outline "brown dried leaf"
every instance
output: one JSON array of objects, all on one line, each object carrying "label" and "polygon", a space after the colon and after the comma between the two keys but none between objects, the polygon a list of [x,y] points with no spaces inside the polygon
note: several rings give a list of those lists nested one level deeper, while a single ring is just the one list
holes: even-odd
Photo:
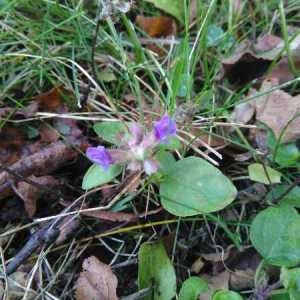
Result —
[{"label": "brown dried leaf", "polygon": [[55,87],[50,90],[44,93],[38,95],[34,97],[34,100],[36,100],[39,106],[39,109],[45,111],[59,111],[60,108],[63,107],[63,96],[71,95],[70,91],[65,90],[61,87]]},{"label": "brown dried leaf", "polygon": [[230,273],[230,288],[234,290],[241,291],[239,290],[252,289],[254,286],[254,282],[255,270],[254,270],[250,268],[247,268],[243,270],[235,270],[234,272]]},{"label": "brown dried leaf", "polygon": [[[265,124],[272,129],[277,139],[285,128],[285,130],[282,139],[283,142],[287,142],[296,139],[300,137],[300,95],[292,96],[285,92],[281,90],[276,90],[258,98],[255,103],[256,109],[256,120]],[[270,85],[270,81],[265,81],[265,86],[263,83],[262,91],[267,90],[266,85]]]},{"label": "brown dried leaf", "polygon": [[69,238],[75,230],[79,227],[80,223],[79,218],[78,220],[77,216],[68,216],[66,217],[65,218],[61,225],[60,223],[59,230],[59,235],[55,242],[55,244],[59,245],[61,244]]},{"label": "brown dried leaf", "polygon": [[270,59],[274,59],[282,49],[282,48],[284,45],[284,41],[280,37],[270,34],[264,34],[260,36],[259,36],[256,42],[253,46],[255,52],[258,53],[262,52],[266,55],[266,53],[264,53],[265,52],[273,50],[274,51],[277,47],[278,51],[275,55],[275,52],[272,56],[268,55]]},{"label": "brown dried leaf", "polygon": [[20,157],[21,153],[21,149],[23,145],[25,142],[25,137],[23,133],[19,128],[8,125],[0,129],[0,162],[8,165],[13,163],[17,161]]},{"label": "brown dried leaf", "polygon": [[50,143],[55,142],[60,138],[60,135],[58,131],[54,128],[49,125],[45,124],[42,124],[39,128],[39,132],[41,141],[46,143]]},{"label": "brown dried leaf", "polygon": [[[10,166],[10,169],[16,173],[22,176],[39,175],[44,175],[48,174],[62,166],[63,164],[76,158],[78,153],[69,146],[60,141],[50,144],[50,145],[42,149],[38,152],[23,158],[18,161]],[[11,178],[11,175],[4,171],[0,173],[0,184],[3,184],[7,182],[7,180]]]},{"label": "brown dried leaf", "polygon": [[201,300],[210,300],[212,299],[212,295],[214,294],[216,290],[223,289],[228,289],[229,287],[229,279],[230,275],[228,271],[224,271],[224,272],[212,276],[204,275],[202,277],[208,284],[209,288],[207,292],[201,294]]},{"label": "brown dried leaf", "polygon": [[241,43],[234,53],[229,57],[222,59],[222,68],[219,77],[220,79],[227,78],[231,84],[238,85],[244,84],[253,79],[262,76],[268,68],[271,63],[271,60],[262,58],[256,56],[254,52],[251,48],[251,45],[249,41],[244,41],[246,42]]},{"label": "brown dried leaf", "polygon": [[257,39],[257,43],[253,45],[248,41],[241,43],[234,53],[229,57],[222,60],[222,69],[219,78],[228,78],[230,83],[236,85],[240,85],[248,82],[263,75],[282,49],[284,45],[281,38],[270,34],[266,34]]},{"label": "brown dried leaf", "polygon": [[79,277],[76,283],[75,299],[78,300],[96,299],[99,300],[117,300],[118,298],[116,292],[118,282],[117,278],[114,274],[109,266],[105,264],[98,260],[95,256],[91,256],[83,261],[83,272],[81,272]]},{"label": "brown dried leaf", "polygon": [[255,108],[253,104],[254,103],[248,102],[244,103],[241,103],[235,106],[235,107],[231,116],[231,119],[235,122],[239,123],[246,124],[251,120],[255,112]]},{"label": "brown dried leaf", "polygon": [[[35,186],[26,182],[22,181],[17,184],[17,192],[24,202],[25,209],[29,217],[32,218],[34,215],[36,211],[37,201],[43,194],[47,192],[45,189],[42,189]],[[48,176],[36,177],[32,175],[28,178],[32,180],[32,181],[49,188],[57,186],[61,183],[56,179],[52,176]]]},{"label": "brown dried leaf", "polygon": [[[294,79],[295,75],[292,70],[290,65],[288,61],[288,58],[284,57],[285,58],[282,58],[266,77],[267,78],[275,78],[277,79],[279,84],[282,84],[293,79]],[[296,58],[294,58],[294,65],[297,70],[300,70],[300,58],[298,57]]]},{"label": "brown dried leaf", "polygon": [[136,24],[151,37],[163,37],[171,35],[174,35],[176,32],[176,23],[173,18],[167,17],[168,16],[147,17],[140,15],[138,15],[135,20]]}]

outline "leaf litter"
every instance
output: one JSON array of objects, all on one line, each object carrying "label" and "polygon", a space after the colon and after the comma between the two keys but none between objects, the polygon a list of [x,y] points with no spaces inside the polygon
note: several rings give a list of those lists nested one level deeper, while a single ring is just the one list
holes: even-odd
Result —
[{"label": "leaf litter", "polygon": [[[30,133],[28,128],[18,121],[29,118],[36,122],[41,115],[36,115],[38,111],[67,115],[70,109],[62,98],[74,97],[72,93],[59,86],[37,96],[26,106],[17,110],[5,107],[0,110],[1,119],[13,116],[13,119],[2,127],[0,133],[0,160],[5,167],[0,172],[0,192],[1,204],[10,201],[16,197],[22,199],[27,216],[31,219],[42,214],[49,215],[49,209],[60,220],[59,214],[66,214],[57,226],[58,231],[51,242],[57,246],[69,245],[69,239],[82,232],[81,219],[73,213],[80,209],[85,228],[93,236],[87,245],[83,245],[81,250],[75,251],[77,260],[85,252],[94,254],[83,260],[81,273],[76,270],[72,273],[76,300],[87,299],[118,299],[117,292],[118,281],[110,266],[101,262],[97,257],[103,257],[98,248],[94,252],[92,241],[102,241],[102,235],[114,228],[106,223],[122,223],[137,222],[143,229],[142,217],[148,221],[153,231],[144,231],[143,234],[158,234],[162,236],[165,231],[171,229],[160,225],[160,233],[150,223],[154,220],[168,216],[160,208],[152,212],[148,210],[149,198],[151,207],[158,206],[155,188],[149,187],[146,197],[141,196],[142,204],[124,200],[124,207],[131,207],[135,213],[106,210],[88,210],[100,205],[109,205],[111,200],[122,191],[127,184],[126,176],[122,173],[113,185],[104,187],[93,200],[87,199],[79,193],[84,201],[76,204],[71,200],[78,191],[73,186],[72,180],[76,181],[77,172],[66,175],[69,168],[78,167],[82,176],[82,160],[81,153],[93,142],[98,142],[100,138],[90,137],[87,129],[76,119],[55,118],[47,121],[33,124],[35,131]],[[282,38],[271,34],[263,34],[253,43],[248,41],[244,43],[229,57],[223,59],[219,79],[222,85],[227,79],[236,89],[258,78],[248,95],[252,100],[235,106],[231,119],[234,123],[259,125],[263,123],[273,131],[277,139],[284,143],[292,142],[299,139],[299,96],[275,88],[279,85],[295,78],[295,73],[285,52],[285,43]],[[260,258],[255,254],[245,251],[243,258],[240,252],[231,251],[228,246],[228,238],[220,234],[217,225],[212,236],[210,230],[211,222],[206,224],[214,245],[216,238],[226,250],[223,256],[214,252],[203,254],[192,264],[191,270],[209,283],[209,293],[201,294],[200,299],[210,299],[218,289],[242,291],[255,288],[254,277]],[[150,49],[162,56],[167,53],[154,48],[156,38],[166,39],[182,31],[183,13],[182,4],[171,6],[169,1],[148,1],[167,13],[157,16],[146,16],[139,11],[134,21],[149,37]],[[262,184],[263,192],[260,190],[253,196],[249,190],[254,189],[257,183],[251,183],[248,177],[239,187],[238,199],[241,206],[240,217],[230,218],[230,212],[234,211],[220,212],[220,220],[239,223],[245,214],[251,219],[259,204],[254,202],[261,202],[266,192],[267,180]],[[182,129],[191,134],[187,142],[193,141],[194,149],[203,148],[208,152],[216,147],[223,149],[231,144],[224,137],[219,138],[190,125],[201,107],[192,107],[190,114],[182,119]],[[296,36],[290,43],[290,50],[296,71],[300,65],[298,53],[300,37]],[[234,161],[245,167],[252,159],[252,151],[237,154],[232,146]],[[70,182],[71,192],[62,195],[67,200],[57,199],[51,204],[52,198],[48,196],[49,190],[64,192],[63,187],[66,182]],[[125,13],[129,11],[131,3],[124,1],[114,1],[109,13],[116,9]],[[238,17],[247,7],[242,1],[231,1],[234,16]],[[190,270],[179,261],[175,268],[181,279],[189,276]],[[115,254],[113,261],[118,259],[119,252],[115,253],[112,245],[118,239],[107,239],[101,246]],[[249,130],[241,127],[244,134],[253,143],[251,133],[257,140],[261,137],[257,128]],[[194,25],[193,22],[198,19],[196,1],[191,1],[191,29]],[[141,176],[124,194],[137,192],[143,179]],[[37,250],[49,245],[45,232],[38,236],[42,238]],[[152,111],[145,115],[146,123],[152,123],[154,108],[149,105],[146,110]],[[30,233],[34,237],[48,226],[52,226],[48,219],[45,227],[37,226],[37,230]],[[186,241],[191,234],[188,228],[184,228],[182,239]],[[193,252],[193,246],[188,245],[187,258],[200,251]],[[233,178],[235,174],[225,159],[225,166]],[[200,245],[206,247],[209,239],[206,234]],[[196,244],[201,240],[199,232],[194,231]],[[119,79],[114,75],[114,80],[102,80],[113,85]],[[18,269],[9,276],[9,280],[22,272]],[[138,107],[131,103],[134,117]],[[4,291],[4,286],[0,280],[0,296]],[[28,278],[29,274],[23,271],[20,278]],[[130,266],[130,258],[124,262],[125,267]],[[46,212],[37,208],[46,204]],[[159,115],[164,109],[160,107],[155,112]],[[249,212],[243,210],[246,204],[250,206]],[[240,257],[239,261],[231,261],[232,257]],[[131,280],[129,275],[119,281]],[[28,281],[20,280],[24,286]],[[75,210],[70,209],[72,214],[68,215],[70,206]],[[129,257],[135,257],[134,250]],[[44,263],[41,270],[47,270]],[[186,147],[184,151],[189,152],[190,148]],[[116,272],[123,273],[117,267]],[[105,70],[110,70],[109,63]],[[84,107],[88,112],[91,107]],[[142,208],[146,213],[139,213]],[[205,144],[213,148],[205,148]],[[218,132],[213,127],[212,132]],[[226,152],[222,152],[226,159]],[[36,253],[34,249],[30,254]]]}]

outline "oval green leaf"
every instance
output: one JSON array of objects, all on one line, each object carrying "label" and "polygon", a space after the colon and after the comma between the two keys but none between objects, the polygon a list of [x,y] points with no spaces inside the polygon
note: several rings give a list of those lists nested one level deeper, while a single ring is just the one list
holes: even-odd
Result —
[{"label": "oval green leaf", "polygon": [[113,165],[106,170],[105,170],[100,166],[96,164],[93,164],[87,171],[83,178],[82,187],[83,189],[87,190],[111,181],[122,172],[122,167],[118,165]]},{"label": "oval green leaf", "polygon": [[235,198],[237,192],[235,187],[227,177],[222,174],[220,170],[213,166],[203,159],[196,157],[188,157],[173,164],[172,168],[167,170],[165,179],[160,186],[160,195],[162,206],[171,213],[177,216],[191,216],[203,213],[207,213],[217,211],[222,209],[232,202]]},{"label": "oval green leaf", "polygon": [[200,294],[207,291],[208,289],[208,285],[205,281],[198,277],[194,276],[192,276],[183,282],[182,286],[179,293],[179,300],[196,300],[198,299]]},{"label": "oval green leaf", "polygon": [[267,166],[264,168],[263,164],[255,163],[248,166],[248,170],[250,179],[254,181],[266,184],[270,184],[279,183],[281,182],[281,173]]},{"label": "oval green leaf", "polygon": [[283,184],[275,187],[267,194],[266,199],[267,200],[271,202],[274,196],[277,197],[281,197],[281,195],[283,195],[281,199],[280,200],[280,204],[283,205],[289,205],[298,208],[300,208],[300,187],[296,186],[286,194],[290,187],[291,186],[287,184]]},{"label": "oval green leaf", "polygon": [[120,144],[120,135],[126,133],[127,129],[124,123],[120,121],[107,121],[105,122],[101,122],[95,123],[93,128],[97,135],[103,139],[103,140],[116,145]]},{"label": "oval green leaf", "polygon": [[213,296],[212,300],[243,300],[243,299],[240,294],[237,293],[233,291],[225,290],[219,290],[221,291],[217,291]]},{"label": "oval green leaf", "polygon": [[144,243],[140,248],[138,256],[139,260],[138,269],[138,284],[140,290],[146,288],[151,288],[151,291],[142,299],[151,300],[155,299],[158,300],[170,300],[175,296],[176,292],[176,276],[174,268],[167,254],[162,242],[157,242],[153,243]]},{"label": "oval green leaf", "polygon": [[256,216],[251,226],[250,237],[252,243],[257,250],[263,257],[267,263],[277,266],[282,266],[291,267],[300,263],[300,235],[299,237],[300,219],[298,213],[294,208],[287,206],[282,206],[278,207],[271,207],[264,210]]},{"label": "oval green leaf", "polygon": [[300,268],[296,268],[290,269],[282,268],[280,278],[286,290],[287,289],[289,293],[289,295],[291,300],[296,300],[300,299]]}]

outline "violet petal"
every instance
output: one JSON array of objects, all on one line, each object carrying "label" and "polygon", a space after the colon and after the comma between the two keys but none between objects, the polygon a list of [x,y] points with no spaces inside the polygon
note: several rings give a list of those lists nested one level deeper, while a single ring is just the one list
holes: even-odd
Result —
[{"label": "violet petal", "polygon": [[89,159],[95,163],[98,164],[102,166],[104,170],[107,170],[112,163],[112,159],[109,153],[105,148],[104,146],[98,146],[96,147],[88,147],[86,151],[86,154]]},{"label": "violet petal", "polygon": [[156,139],[160,141],[160,142],[164,142],[171,136],[176,135],[176,132],[177,130],[175,121],[172,119],[166,114],[164,114],[162,118],[154,124],[154,132]]}]

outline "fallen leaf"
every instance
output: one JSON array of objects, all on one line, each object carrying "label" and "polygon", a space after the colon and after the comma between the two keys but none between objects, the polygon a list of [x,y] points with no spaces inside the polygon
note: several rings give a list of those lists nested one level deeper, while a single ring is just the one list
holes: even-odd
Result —
[{"label": "fallen leaf", "polygon": [[203,300],[210,300],[212,299],[212,295],[214,294],[216,290],[223,289],[228,289],[229,287],[229,281],[230,275],[228,271],[224,271],[224,272],[212,276],[206,275],[201,276],[201,278],[207,282],[209,288],[207,292],[201,294],[200,299]]},{"label": "fallen leaf", "polygon": [[68,216],[66,217],[65,217],[63,222],[59,225],[59,235],[56,240],[55,243],[56,245],[60,245],[61,244],[69,238],[75,230],[79,227],[80,223],[79,218],[78,220],[77,216]]},{"label": "fallen leaf", "polygon": [[256,53],[265,52],[273,50],[277,48],[278,50],[276,53],[271,56],[269,56],[269,58],[274,59],[277,54],[281,51],[283,46],[284,46],[284,41],[280,37],[270,34],[264,34],[260,36],[259,36],[256,42],[257,43],[253,45],[254,50]]},{"label": "fallen leaf", "polygon": [[[295,78],[295,74],[293,72],[289,63],[288,58],[284,57],[278,62],[266,76],[266,78],[275,78],[277,79],[279,84],[282,84]],[[300,59],[299,57],[293,59],[294,65],[296,69],[296,70],[300,71]]]},{"label": "fallen leaf", "polygon": [[44,111],[57,111],[62,105],[62,89],[58,87],[55,87],[53,88],[47,92],[35,96],[34,100],[36,100],[38,102],[39,106],[40,109]]},{"label": "fallen leaf", "polygon": [[[222,59],[222,69],[219,75],[219,79],[228,78],[229,82],[237,86],[263,76],[275,59],[278,59],[285,48],[285,43],[280,37],[270,34],[264,34],[258,38],[255,44],[253,44],[248,41],[241,43],[234,53],[229,57]],[[281,60],[274,67],[266,77],[277,77],[281,83],[285,82],[294,78],[294,75],[290,69],[287,58],[284,55]],[[290,42],[290,53],[296,68],[300,66],[299,48],[300,42],[300,35],[298,35]]]},{"label": "fallen leaf", "polygon": [[[14,163],[9,167],[11,171],[15,172],[21,176],[27,177],[34,174],[34,175],[39,176],[46,175],[59,168],[66,163],[70,161],[75,159],[78,155],[77,151],[74,150],[69,146],[60,141],[48,145],[50,146],[45,147],[36,153],[30,155],[22,158],[18,161]],[[14,179],[12,175],[5,171],[0,173],[0,191],[1,189],[1,185],[5,185],[10,180]]]},{"label": "fallen leaf", "polygon": [[101,300],[117,300],[118,298],[116,292],[118,282],[117,278],[114,274],[109,266],[105,264],[98,260],[95,256],[91,256],[83,261],[83,272],[81,272],[79,277],[76,283],[75,290],[75,299],[78,300],[94,299]]},{"label": "fallen leaf", "polygon": [[45,143],[50,143],[55,142],[60,138],[60,134],[59,133],[56,129],[51,126],[47,124],[42,124],[39,128],[39,130],[40,140]]},{"label": "fallen leaf", "polygon": [[167,17],[168,16],[147,17],[140,15],[138,15],[135,20],[136,24],[151,37],[164,37],[168,36],[173,35],[176,33],[176,24],[173,18]]},{"label": "fallen leaf", "polygon": [[[279,138],[284,129],[284,132],[282,137],[281,142],[288,142],[300,138],[300,115],[300,95],[292,96],[285,92],[281,90],[276,90],[272,92],[259,97],[255,101],[256,116],[256,120],[265,124],[270,128],[271,128],[277,138]],[[275,85],[268,80],[263,83],[260,93],[264,91],[269,89],[270,85],[272,86]]]},{"label": "fallen leaf", "polygon": [[[24,202],[25,209],[29,217],[32,218],[34,215],[36,211],[37,205],[37,201],[43,194],[47,193],[47,191],[41,188],[39,188],[35,186],[24,181],[22,181],[17,184],[17,192],[20,197]],[[48,188],[54,187],[59,185],[60,181],[56,179],[52,176],[48,176],[36,177],[33,175],[29,177],[29,179],[36,183],[44,186]]]},{"label": "fallen leaf", "polygon": [[251,120],[254,115],[255,111],[255,108],[252,102],[247,102],[243,103],[236,105],[231,116],[232,121],[238,123],[246,124]]},{"label": "fallen leaf", "polygon": [[255,270],[254,270],[250,268],[247,268],[243,270],[236,270],[230,273],[230,287],[231,289],[239,291],[242,290],[250,289],[254,287],[254,284]]},{"label": "fallen leaf", "polygon": [[7,125],[0,129],[0,162],[3,164],[9,165],[15,162],[20,158],[21,154],[21,149],[23,145],[25,142],[25,138],[24,134],[21,129],[10,125]]},{"label": "fallen leaf", "polygon": [[272,59],[262,58],[256,55],[251,46],[250,41],[246,41],[241,44],[231,56],[223,59],[222,62],[222,68],[220,73],[218,77],[220,79],[227,78],[229,81],[229,83],[238,86],[244,84],[250,81],[263,75],[271,64]]}]

